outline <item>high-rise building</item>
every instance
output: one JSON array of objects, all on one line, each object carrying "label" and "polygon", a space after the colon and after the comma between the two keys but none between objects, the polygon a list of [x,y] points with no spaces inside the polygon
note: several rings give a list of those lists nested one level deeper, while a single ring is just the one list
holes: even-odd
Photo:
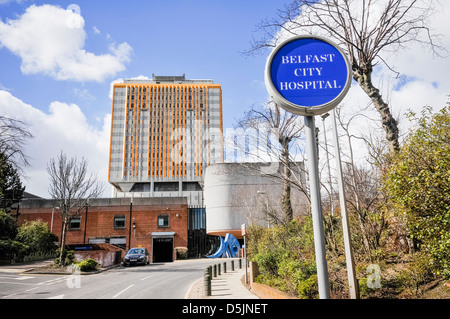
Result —
[{"label": "high-rise building", "polygon": [[114,84],[113,93],[112,122],[108,181],[114,186],[114,197],[187,197],[189,206],[203,206],[202,186],[206,167],[211,164],[223,162],[222,90],[220,84],[216,84],[211,80],[189,80],[182,76],[153,76],[152,80],[142,80],[132,79]]}]

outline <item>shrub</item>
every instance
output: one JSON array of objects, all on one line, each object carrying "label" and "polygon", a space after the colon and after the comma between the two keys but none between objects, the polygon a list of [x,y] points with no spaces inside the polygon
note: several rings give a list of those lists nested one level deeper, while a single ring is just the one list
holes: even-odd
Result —
[{"label": "shrub", "polygon": [[298,288],[298,294],[300,298],[310,299],[314,299],[318,297],[318,284],[317,275],[312,275],[307,279],[299,283]]},{"label": "shrub", "polygon": [[280,253],[281,252],[270,249],[268,249],[257,254],[254,259],[257,263],[260,271],[263,275],[271,276],[272,275],[277,275],[278,273],[278,262]]},{"label": "shrub", "polygon": [[250,258],[257,262],[260,273],[256,280],[261,283],[277,288],[289,294],[303,298],[316,298],[318,289],[317,286],[316,265],[315,265],[311,218],[307,217],[303,217],[302,219],[294,221],[285,226],[276,226],[270,229],[257,226],[250,227],[249,238],[249,242]]},{"label": "shrub", "polygon": [[422,117],[416,118],[414,113],[411,117],[417,124],[406,140],[401,151],[394,159],[393,163],[385,177],[384,187],[394,208],[400,216],[404,216],[410,235],[416,246],[420,250],[430,255],[436,262],[435,268],[441,272],[445,277],[450,278],[450,142],[450,104],[435,114],[431,114],[431,109],[425,108],[422,113]]},{"label": "shrub", "polygon": [[[55,258],[54,264],[59,265],[63,265],[63,266],[73,264],[75,260],[74,257],[74,251],[65,249],[64,251],[64,255],[62,256],[63,260],[63,263],[61,264],[60,261],[60,257]],[[60,249],[59,247],[56,251],[56,253],[59,257],[60,256]]]},{"label": "shrub", "polygon": [[74,264],[77,265],[79,267],[80,271],[85,272],[94,271],[98,269],[99,263],[93,259],[86,259],[76,263]]},{"label": "shrub", "polygon": [[429,282],[435,278],[433,271],[434,267],[432,258],[426,254],[422,253],[417,253],[412,256],[412,259],[407,268],[403,270],[398,274],[396,279],[399,281],[401,288],[406,296],[410,296],[414,298],[419,298],[423,292],[423,285]]},{"label": "shrub", "polygon": [[28,246],[29,246],[28,254],[43,253],[47,253],[56,249],[55,242],[58,242],[58,237],[54,234],[49,231],[47,223],[39,221],[29,221],[20,227],[17,235],[16,240]]}]

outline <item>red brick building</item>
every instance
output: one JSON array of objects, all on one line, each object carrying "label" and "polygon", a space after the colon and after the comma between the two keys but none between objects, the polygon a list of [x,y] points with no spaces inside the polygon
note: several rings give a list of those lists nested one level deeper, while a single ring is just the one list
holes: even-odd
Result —
[{"label": "red brick building", "polygon": [[[153,262],[172,261],[176,259],[176,247],[188,247],[188,207],[186,198],[176,197],[169,198],[134,198],[132,202],[130,198],[117,198],[99,199],[91,202],[81,215],[71,219],[66,237],[67,245],[84,244],[111,243],[127,250],[140,245],[148,249]],[[19,207],[17,221],[20,226],[27,221],[40,220],[47,223],[50,230],[60,238],[62,231],[62,222],[59,212],[59,208],[55,205],[53,200],[39,199],[29,199],[21,202]]]}]

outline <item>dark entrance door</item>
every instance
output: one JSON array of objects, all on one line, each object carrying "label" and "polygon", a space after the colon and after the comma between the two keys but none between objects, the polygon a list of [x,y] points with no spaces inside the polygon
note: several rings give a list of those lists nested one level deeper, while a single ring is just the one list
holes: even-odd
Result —
[{"label": "dark entrance door", "polygon": [[153,262],[173,262],[173,238],[153,238],[153,259],[152,257]]}]

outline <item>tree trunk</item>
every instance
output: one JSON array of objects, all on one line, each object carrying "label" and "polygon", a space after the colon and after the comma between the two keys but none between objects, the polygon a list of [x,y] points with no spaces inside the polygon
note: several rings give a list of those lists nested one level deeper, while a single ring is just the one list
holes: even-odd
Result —
[{"label": "tree trunk", "polygon": [[284,223],[287,225],[293,220],[293,212],[291,200],[291,171],[289,166],[290,162],[289,155],[289,140],[283,138],[280,142],[282,146],[282,152],[281,157],[282,155],[283,175],[283,184],[282,203],[282,207]]},{"label": "tree trunk", "polygon": [[64,216],[63,221],[61,239],[60,251],[59,260],[59,265],[61,266],[65,266],[65,260],[63,258],[65,250],[66,236],[68,224],[68,222]]},{"label": "tree trunk", "polygon": [[390,152],[393,153],[400,151],[399,138],[399,134],[398,123],[392,115],[390,111],[389,105],[385,103],[379,91],[373,84],[371,79],[372,67],[369,67],[368,70],[363,70],[357,66],[353,65],[353,78],[357,81],[364,92],[368,95],[381,117],[382,125],[385,131],[389,147]]}]

